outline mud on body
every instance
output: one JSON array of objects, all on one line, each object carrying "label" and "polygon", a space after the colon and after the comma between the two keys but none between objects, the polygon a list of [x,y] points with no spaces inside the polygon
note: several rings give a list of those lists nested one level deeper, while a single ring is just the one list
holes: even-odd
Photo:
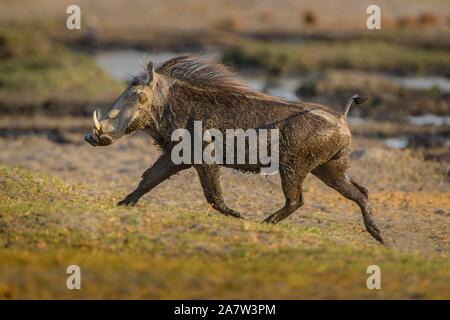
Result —
[{"label": "mud on body", "polygon": [[304,202],[302,188],[306,176],[311,173],[344,196],[358,204],[361,210],[366,229],[376,240],[383,242],[380,231],[374,222],[367,190],[353,179],[349,170],[349,152],[351,137],[346,118],[351,103],[361,104],[365,99],[355,96],[351,98],[342,114],[330,108],[316,104],[286,101],[250,89],[236,80],[234,76],[222,65],[190,56],[182,56],[167,61],[155,70],[151,62],[144,73],[134,78],[123,93],[106,112],[95,111],[93,115],[94,128],[84,139],[93,146],[109,145],[124,135],[140,129],[147,132],[161,149],[162,154],[152,167],[145,171],[139,184],[119,205],[135,205],[143,195],[178,172],[194,167],[198,173],[206,199],[213,208],[225,215],[240,217],[240,213],[228,207],[224,201],[220,184],[221,167],[230,167],[245,172],[258,173],[262,167],[258,164],[209,164],[173,164],[170,155],[177,142],[171,141],[172,132],[177,129],[186,129],[193,135],[194,121],[203,121],[203,130],[218,129],[224,134],[226,129],[255,129],[270,128],[279,130],[279,170],[282,188],[285,198],[285,205],[264,220],[270,223],[278,223],[300,208]]}]

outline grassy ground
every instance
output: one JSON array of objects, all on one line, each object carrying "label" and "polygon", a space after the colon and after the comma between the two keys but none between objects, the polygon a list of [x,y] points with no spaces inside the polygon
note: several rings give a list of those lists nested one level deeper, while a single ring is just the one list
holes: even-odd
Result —
[{"label": "grassy ground", "polygon": [[323,70],[328,68],[345,69],[354,69],[398,73],[421,74],[441,74],[448,75],[449,71],[447,67],[450,63],[450,53],[445,50],[430,50],[410,47],[378,40],[363,40],[327,42],[321,41],[310,41],[300,44],[269,42],[250,40],[242,41],[227,51],[223,60],[238,67],[242,66],[260,68],[276,74]]},{"label": "grassy ground", "polygon": [[[2,165],[0,169],[0,243],[3,248],[0,253],[0,297],[9,298],[290,298],[449,298],[450,262],[448,257],[404,252],[374,244],[342,243],[323,233],[320,228],[283,224],[274,226],[224,217],[212,213],[196,212],[165,206],[151,210],[145,205],[129,209],[118,208],[113,205],[117,199],[109,193],[81,184],[68,184],[54,177],[14,167]],[[71,264],[78,264],[82,270],[82,290],[77,292],[65,289],[65,268]],[[366,267],[372,264],[380,265],[382,272],[382,290],[372,292],[366,288]]]},{"label": "grassy ground", "polygon": [[91,58],[82,53],[67,49],[64,45],[55,43],[39,32],[31,30],[11,28],[0,28],[0,101],[4,104],[26,104],[39,105],[52,100],[62,101],[66,104],[110,99],[119,92],[121,88],[120,84],[110,78],[101,71]]}]

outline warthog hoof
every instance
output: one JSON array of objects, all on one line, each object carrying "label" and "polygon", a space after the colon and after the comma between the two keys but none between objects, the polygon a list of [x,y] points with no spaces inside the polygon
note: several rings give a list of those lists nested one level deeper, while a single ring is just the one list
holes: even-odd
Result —
[{"label": "warthog hoof", "polygon": [[378,241],[382,244],[385,245],[385,243],[382,237],[381,238],[381,233],[379,229],[378,229],[376,225],[372,224],[366,226],[366,229],[372,237]]},{"label": "warthog hoof", "polygon": [[117,203],[117,206],[135,206],[137,204],[137,200],[131,199],[127,197],[123,200]]},{"label": "warthog hoof", "polygon": [[276,215],[275,214],[270,216],[264,220],[262,221],[265,223],[277,224],[281,219]]}]

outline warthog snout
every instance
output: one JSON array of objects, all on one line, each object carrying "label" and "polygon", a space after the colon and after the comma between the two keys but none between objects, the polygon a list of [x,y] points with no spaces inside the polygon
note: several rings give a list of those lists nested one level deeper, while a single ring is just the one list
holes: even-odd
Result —
[{"label": "warthog snout", "polygon": [[109,145],[113,142],[113,138],[110,135],[103,132],[101,122],[98,120],[97,111],[96,109],[93,113],[93,118],[94,126],[92,132],[85,135],[85,141],[92,145],[93,146],[104,146]]}]

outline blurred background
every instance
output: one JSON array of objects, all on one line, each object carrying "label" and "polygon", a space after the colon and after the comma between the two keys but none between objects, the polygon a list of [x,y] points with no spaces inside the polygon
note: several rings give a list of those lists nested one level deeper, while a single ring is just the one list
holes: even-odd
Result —
[{"label": "blurred background", "polygon": [[[237,71],[250,86],[287,99],[313,101],[341,108],[349,97],[356,93],[370,97],[369,102],[351,111],[351,120],[355,134],[374,139],[382,139],[389,148],[410,148],[423,152],[426,159],[450,161],[450,7],[448,1],[440,0],[410,2],[406,0],[378,1],[382,17],[382,30],[367,30],[366,25],[368,1],[337,0],[331,5],[326,1],[244,1],[222,0],[204,2],[200,0],[137,1],[76,1],[81,9],[81,30],[68,30],[65,25],[67,7],[72,1],[14,1],[2,0],[0,16],[0,110],[3,114],[62,114],[74,116],[88,115],[94,105],[109,103],[123,87],[122,82],[138,72],[148,58],[158,63],[184,52],[206,55],[223,62]],[[10,128],[3,121],[1,129],[4,136]]]},{"label": "blurred background", "polygon": [[[71,297],[56,275],[73,252],[89,266],[92,283],[77,297],[230,298],[350,298],[394,297],[399,298],[448,297],[450,240],[450,22],[449,0],[338,0],[334,1],[264,0],[95,0],[0,0],[0,199],[0,246],[13,249],[0,251],[0,297]],[[305,205],[282,224],[272,227],[212,216],[194,170],[183,172],[142,198],[139,208],[117,208],[113,205],[134,188],[141,175],[160,155],[148,136],[140,133],[124,138],[108,148],[93,148],[83,141],[84,134],[92,129],[92,110],[110,105],[126,86],[124,82],[140,71],[149,58],[157,64],[182,52],[204,55],[228,65],[248,86],[287,99],[322,103],[340,110],[353,94],[370,97],[367,102],[351,109],[349,120],[353,136],[352,169],[359,182],[370,190],[376,220],[386,240],[399,251],[392,252],[376,247],[365,231],[358,208],[311,176],[305,181]],[[259,221],[282,206],[284,200],[277,177],[266,178],[227,170],[222,183],[226,202],[252,221]],[[370,292],[363,286],[366,266],[381,261],[390,278],[379,293]],[[381,7],[381,30],[366,29],[366,8],[372,3]],[[74,4],[81,8],[81,31],[66,28],[67,6]],[[36,171],[62,178],[66,185],[47,177],[35,176]],[[420,252],[419,260],[410,259],[409,252]],[[131,255],[117,262],[119,252]],[[428,259],[433,256],[447,256],[438,261]],[[28,171],[16,171],[17,164]]]}]

